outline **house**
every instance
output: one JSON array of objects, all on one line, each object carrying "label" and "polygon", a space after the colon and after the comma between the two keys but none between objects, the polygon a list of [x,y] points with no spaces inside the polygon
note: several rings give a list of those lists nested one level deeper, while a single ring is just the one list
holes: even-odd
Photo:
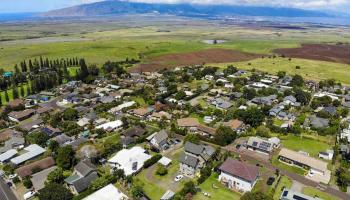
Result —
[{"label": "house", "polygon": [[221,98],[217,98],[216,100],[215,98],[213,102],[212,100],[212,104],[216,106],[216,108],[224,110],[226,110],[233,106],[233,104],[232,103]]},{"label": "house", "polygon": [[331,160],[333,159],[334,151],[335,150],[331,150],[329,149],[325,152],[319,152],[319,158],[321,158],[327,160]]},{"label": "house", "polygon": [[51,126],[47,126],[43,128],[40,130],[48,136],[51,137],[56,136],[61,134],[62,132],[59,128],[55,128]]},{"label": "house", "polygon": [[308,116],[305,120],[304,125],[306,125],[306,127],[319,128],[325,128],[329,126],[329,121],[330,123],[329,119],[321,118],[314,115],[312,115]]},{"label": "house", "polygon": [[130,137],[137,138],[141,137],[146,134],[146,130],[143,128],[139,126],[135,126],[135,127],[129,129],[123,132],[122,135],[125,137]]},{"label": "house", "polygon": [[19,132],[15,130],[11,129],[6,129],[0,132],[0,143],[4,142],[5,141],[6,141],[12,137],[18,137],[23,135]]},{"label": "house", "polygon": [[27,109],[23,111],[13,111],[8,114],[8,116],[11,121],[18,122],[22,121],[29,118],[33,115],[34,115],[36,111],[33,109]]},{"label": "house", "polygon": [[297,152],[284,148],[282,148],[280,152],[278,157],[281,162],[284,162],[288,164],[288,165],[292,165],[305,169],[309,171],[307,176],[306,177],[311,179],[314,177],[318,182],[322,182],[328,184],[330,177],[331,172],[329,171],[327,167],[328,163],[309,156],[302,153]]},{"label": "house", "polygon": [[58,146],[62,146],[70,143],[74,141],[72,137],[70,137],[65,134],[60,134],[62,135],[59,135],[53,138],[53,140],[54,140],[60,145]]},{"label": "house", "polygon": [[46,151],[45,149],[36,144],[33,144],[23,149],[27,152],[16,157],[11,159],[11,163],[15,165],[19,165],[25,162],[41,155]]},{"label": "house", "polygon": [[270,106],[277,101],[277,95],[269,95],[271,96],[261,97],[257,97],[253,98],[250,102],[254,104],[261,105],[268,105]]},{"label": "house", "polygon": [[205,125],[199,124],[197,127],[196,132],[201,135],[204,136],[208,137],[212,137],[216,134],[216,130],[218,129],[210,127]]},{"label": "house", "polygon": [[5,164],[13,157],[18,153],[18,151],[14,149],[9,149],[11,150],[7,150],[6,152],[0,154],[0,164]]},{"label": "house", "polygon": [[199,124],[200,124],[197,118],[180,118],[182,119],[178,119],[177,122],[177,123],[180,128],[185,128],[189,129],[194,128],[196,129]]},{"label": "house", "polygon": [[30,179],[32,183],[35,190],[36,191],[38,191],[44,188],[45,187],[45,183],[49,174],[54,171],[57,167],[56,166],[52,166],[52,167],[47,168],[43,170],[32,175]]},{"label": "house", "polygon": [[30,132],[35,129],[39,128],[43,123],[43,120],[41,119],[35,119],[37,120],[33,120],[27,123],[20,125],[19,127],[24,130],[28,132]]},{"label": "house", "polygon": [[184,147],[185,152],[180,156],[180,173],[181,173],[189,177],[194,177],[205,164],[212,156],[216,150],[212,147],[207,145],[198,145],[187,141]]},{"label": "house", "polygon": [[145,149],[144,149],[140,147],[136,146],[130,149],[124,149],[120,151],[114,156],[110,159],[108,161],[109,164],[112,168],[123,169],[126,176],[131,175],[138,172],[143,166],[145,161],[151,158],[151,155],[145,153]]},{"label": "house", "polygon": [[131,107],[137,103],[134,101],[128,101],[130,102],[125,102],[121,104],[116,107],[112,108],[108,111],[109,113],[114,114],[118,113],[124,109]]},{"label": "house", "polygon": [[154,109],[153,107],[144,107],[142,108],[134,109],[130,111],[133,115],[138,117],[144,119],[151,114],[153,114],[151,113],[155,110]]},{"label": "house", "polygon": [[230,189],[243,192],[247,192],[251,191],[257,182],[259,177],[259,168],[256,166],[244,163],[240,161],[231,159],[232,158],[228,158],[219,168],[220,173],[219,177],[219,181],[223,184]]},{"label": "house", "polygon": [[110,184],[100,189],[86,197],[82,200],[128,200],[129,198],[121,191],[112,184]]},{"label": "house", "polygon": [[280,112],[284,109],[284,106],[282,105],[277,105],[275,106],[269,110],[269,114],[270,116],[277,117]]},{"label": "house", "polygon": [[124,123],[120,120],[116,120],[114,121],[108,122],[100,125],[95,128],[98,129],[103,129],[107,131],[112,131],[116,129],[121,127],[123,124]]},{"label": "house", "polygon": [[172,115],[167,112],[163,111],[159,111],[161,112],[156,112],[152,113],[151,118],[151,120],[161,121],[163,119],[167,120],[171,120],[172,116]]},{"label": "house", "polygon": [[23,146],[25,143],[25,139],[22,137],[17,137],[13,136],[15,137],[11,137],[11,139],[7,140],[4,144],[4,146],[0,148],[0,153],[3,153],[11,149],[19,149],[25,147]]},{"label": "house", "polygon": [[270,154],[274,149],[279,147],[280,143],[280,140],[277,138],[270,138],[273,140],[268,140],[258,137],[250,137],[247,142],[246,147],[247,145],[247,149],[261,153],[268,154]]},{"label": "house", "polygon": [[151,145],[161,150],[165,148],[166,145],[167,147],[168,134],[166,130],[162,130],[150,136],[154,136],[151,138],[147,138],[150,142]]},{"label": "house", "polygon": [[328,107],[324,107],[322,110],[322,111],[327,113],[333,116],[337,113],[337,108],[333,106],[326,106]]},{"label": "house", "polygon": [[298,103],[297,100],[294,96],[289,95],[291,96],[288,96],[284,97],[283,102],[285,105],[289,105],[293,106],[298,107],[301,105],[299,101]]},{"label": "house", "polygon": [[72,192],[74,194],[78,194],[88,188],[92,182],[98,178],[97,172],[97,168],[89,161],[87,160],[83,160],[78,163],[74,168],[73,174],[64,180],[67,185]]},{"label": "house", "polygon": [[22,178],[32,175],[34,170],[38,170],[40,171],[51,167],[55,165],[55,162],[53,158],[52,157],[49,157],[42,159],[16,169],[16,175],[17,173],[19,177]]},{"label": "house", "polygon": [[316,197],[312,197],[295,191],[285,188],[284,188],[280,197],[280,200],[321,200],[320,198]]},{"label": "house", "polygon": [[171,164],[172,160],[164,156],[157,162],[160,164],[164,166],[165,167],[167,167]]},{"label": "house", "polygon": [[245,131],[246,126],[245,126],[244,122],[241,121],[237,119],[233,119],[235,120],[231,120],[227,122],[224,122],[223,125],[224,126],[230,127],[232,130],[238,132],[236,133],[241,133]]}]

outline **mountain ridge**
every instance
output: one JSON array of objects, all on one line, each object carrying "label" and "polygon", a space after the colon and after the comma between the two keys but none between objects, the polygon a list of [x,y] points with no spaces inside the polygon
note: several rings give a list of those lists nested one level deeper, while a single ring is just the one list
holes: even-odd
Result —
[{"label": "mountain ridge", "polygon": [[332,15],[319,11],[313,11],[293,8],[273,7],[244,6],[232,5],[216,5],[194,4],[187,4],[183,3],[177,4],[153,3],[142,3],[125,1],[115,0],[109,0],[107,1],[97,2],[88,4],[84,4],[76,6],[55,10],[50,11],[42,14],[42,16],[51,17],[72,17],[77,16],[81,17],[86,16],[95,16],[117,14],[143,14],[152,13],[167,14],[181,16],[200,16],[204,17],[223,16],[235,16],[239,15],[246,16],[268,16],[291,17],[329,17]]}]

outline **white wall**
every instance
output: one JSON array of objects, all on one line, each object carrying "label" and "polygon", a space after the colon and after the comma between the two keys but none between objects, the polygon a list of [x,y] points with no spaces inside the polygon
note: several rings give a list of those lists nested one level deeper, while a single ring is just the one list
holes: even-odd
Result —
[{"label": "white wall", "polygon": [[224,179],[229,182],[229,188],[232,189],[241,190],[245,192],[247,192],[251,191],[254,186],[256,182],[256,180],[252,185],[251,183],[237,177],[235,177],[231,175],[227,174],[223,172],[221,172],[221,174],[219,176],[219,180],[220,182],[223,178]]}]

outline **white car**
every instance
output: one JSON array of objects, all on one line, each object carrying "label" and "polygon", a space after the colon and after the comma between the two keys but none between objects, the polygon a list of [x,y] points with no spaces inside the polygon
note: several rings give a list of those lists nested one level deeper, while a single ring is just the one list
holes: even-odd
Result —
[{"label": "white car", "polygon": [[180,181],[183,177],[183,175],[179,175],[175,177],[174,181],[176,182]]},{"label": "white car", "polygon": [[34,191],[30,191],[26,193],[23,195],[24,200],[28,200],[35,196],[36,194],[36,192]]}]

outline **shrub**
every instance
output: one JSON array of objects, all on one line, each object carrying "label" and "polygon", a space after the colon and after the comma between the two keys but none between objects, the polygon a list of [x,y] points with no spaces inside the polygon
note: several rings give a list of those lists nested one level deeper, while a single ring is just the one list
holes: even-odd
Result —
[{"label": "shrub", "polygon": [[145,168],[147,168],[151,166],[157,162],[162,158],[162,155],[158,154],[155,155],[151,157],[151,158],[146,161],[145,160],[144,167]]},{"label": "shrub", "polygon": [[166,175],[168,172],[167,168],[162,165],[158,165],[156,172],[157,175],[162,176]]}]

